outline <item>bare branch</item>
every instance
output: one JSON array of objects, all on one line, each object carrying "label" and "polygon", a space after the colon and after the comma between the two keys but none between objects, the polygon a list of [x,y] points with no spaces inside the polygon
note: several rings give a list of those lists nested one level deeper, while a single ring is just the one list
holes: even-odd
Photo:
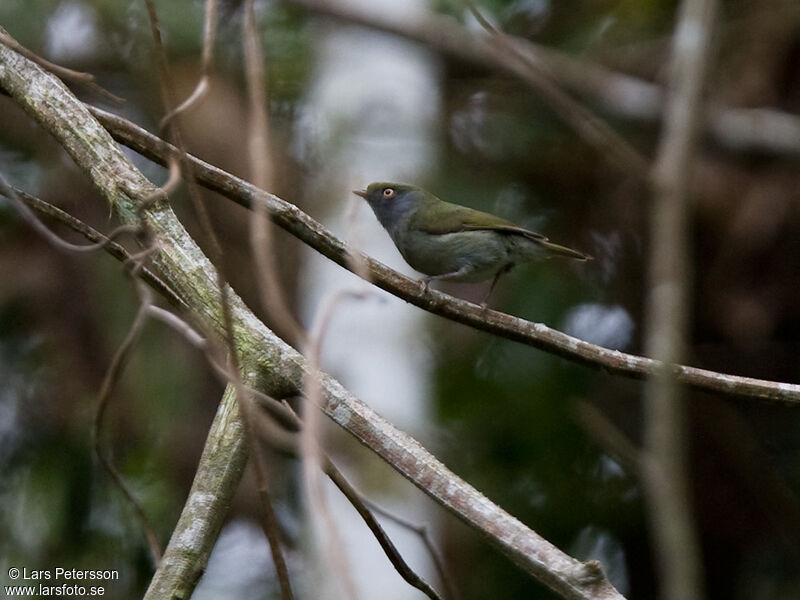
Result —
[{"label": "bare branch", "polygon": [[424,524],[420,525],[399,516],[369,500],[363,499],[364,504],[372,511],[380,515],[402,527],[408,529],[419,536],[431,557],[440,579],[444,586],[447,592],[445,596],[452,599],[456,599],[459,597],[455,585],[448,574],[443,557],[432,539],[428,526]]},{"label": "bare branch", "polygon": [[[163,131],[169,124],[171,120],[200,102],[208,92],[210,85],[210,76],[213,65],[214,51],[217,23],[217,0],[206,0],[205,11],[203,46],[201,64],[202,74],[195,87],[188,97],[176,107],[168,112],[159,123],[159,129]],[[155,9],[153,3],[147,0],[147,6],[151,21],[157,26],[157,19],[155,19]]]},{"label": "bare branch", "polygon": [[[265,89],[267,81],[253,0],[246,0],[244,7],[243,39],[249,107],[248,148],[249,175],[256,188],[272,189],[274,167],[269,145],[269,128],[266,108],[267,100]],[[278,275],[276,256],[273,246],[272,223],[268,218],[265,202],[256,202],[253,206],[252,216],[249,223],[251,248],[256,274],[256,281],[263,306],[271,318],[288,332],[294,342],[302,345],[306,340],[306,333],[289,308]]]},{"label": "bare branch", "polygon": [[589,110],[571,97],[555,83],[555,76],[544,67],[520,40],[506,34],[484,17],[472,0],[463,0],[473,15],[490,35],[488,42],[497,62],[504,65],[507,70],[513,73],[530,86],[545,100],[557,115],[588,143],[592,144],[602,157],[606,157],[615,164],[642,179],[646,179],[649,168],[647,160],[629,143],[619,134]]},{"label": "bare branch", "polygon": [[162,600],[176,598],[189,598],[203,572],[227,514],[227,510],[240,480],[247,460],[247,444],[239,414],[239,405],[236,400],[234,387],[230,384],[226,389],[209,433],[190,492],[160,564],[144,598],[150,600]]},{"label": "bare branch", "polygon": [[112,361],[107,370],[101,386],[92,426],[92,445],[96,456],[114,484],[121,492],[134,511],[144,532],[150,551],[153,564],[158,565],[161,559],[162,553],[161,546],[154,529],[142,506],[129,488],[109,457],[103,451],[100,438],[104,413],[127,360],[130,352],[137,341],[147,319],[148,310],[152,302],[152,294],[148,288],[142,284],[137,284],[137,290],[140,295],[141,304],[134,320],[123,342],[115,354]]},{"label": "bare branch", "polygon": [[54,233],[43,223],[36,216],[23,200],[22,196],[23,192],[17,190],[10,185],[0,172],[0,194],[9,199],[23,218],[35,231],[54,247],[60,250],[68,252],[81,253],[93,252],[102,249],[114,239],[124,234],[135,233],[139,230],[136,226],[123,226],[118,228],[107,237],[103,236],[103,240],[87,245],[75,244],[68,242]]},{"label": "bare branch", "polygon": [[367,525],[379,543],[392,564],[398,572],[409,584],[423,592],[430,600],[440,600],[440,597],[432,587],[410,568],[367,506],[364,500],[329,459],[325,458],[321,466],[331,480],[353,506]]},{"label": "bare branch", "polygon": [[[92,241],[92,245],[103,249],[115,258],[125,263],[134,261],[134,257],[123,247],[91,227],[55,206],[18,189],[11,187],[10,189],[23,201],[37,212],[52,218]],[[168,300],[175,308],[187,309],[186,303],[161,279],[145,266],[140,269],[140,278]],[[114,230],[116,232],[129,231],[131,227],[124,226]],[[90,246],[79,246],[80,250]]]},{"label": "bare branch", "polygon": [[[613,374],[635,379],[645,378],[661,367],[660,361],[604,348],[568,335],[539,323],[535,323],[470,303],[430,288],[424,292],[421,282],[407,278],[377,261],[347,246],[316,221],[285,200],[257,189],[241,179],[190,155],[189,159],[199,183],[246,207],[258,201],[266,202],[273,221],[288,232],[346,269],[354,271],[352,256],[357,256],[359,262],[367,267],[371,283],[421,308],[462,324],[540,349],[581,364]],[[689,366],[673,366],[675,379],[694,389],[729,396],[739,396],[779,402],[789,405],[800,405],[800,384],[776,382],[716,372]],[[147,157],[162,164],[174,150],[172,146],[131,122],[97,108],[89,107],[91,111],[117,140]]]},{"label": "bare branch", "polygon": [[112,93],[96,83],[95,76],[90,73],[82,72],[67,68],[52,62],[36,54],[23,46],[14,38],[0,25],[0,43],[4,44],[36,63],[44,69],[52,73],[65,81],[74,82],[84,86],[88,89],[101,96],[112,103],[119,104],[124,103],[124,99]]},{"label": "bare branch", "polygon": [[[424,529],[420,529],[382,509],[366,499],[350,484],[333,462],[319,447],[314,437],[309,435],[304,441],[302,437],[308,427],[291,408],[287,403],[280,403],[262,394],[263,405],[273,408],[282,407],[289,418],[292,429],[300,432],[303,443],[315,446],[304,451],[311,451],[318,457],[318,465],[356,510],[375,537],[389,560],[404,580],[433,600],[439,600],[439,596],[433,588],[411,569],[385,531],[372,513],[376,511],[419,534],[430,551],[442,578],[450,590],[452,586],[447,579],[439,556]],[[298,450],[297,444],[288,444],[279,448],[294,456],[303,455]],[[449,597],[454,598],[452,592]]]},{"label": "bare branch", "polygon": [[685,360],[690,318],[689,293],[691,282],[689,219],[690,211],[689,194],[694,153],[702,113],[700,109],[716,8],[716,0],[682,0],[673,38],[669,87],[671,94],[665,107],[663,133],[653,171],[654,188],[645,345],[648,354],[661,361],[663,366],[655,370],[645,387],[645,444],[643,466],[645,488],[649,502],[659,568],[662,597],[666,600],[698,600],[703,597],[703,581],[699,544],[693,522],[687,468],[684,414],[685,390],[669,366]]}]

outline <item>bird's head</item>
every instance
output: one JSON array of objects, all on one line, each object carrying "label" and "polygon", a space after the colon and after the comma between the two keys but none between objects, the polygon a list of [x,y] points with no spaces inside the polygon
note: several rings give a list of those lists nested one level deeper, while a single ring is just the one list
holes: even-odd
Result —
[{"label": "bird's head", "polygon": [[376,182],[368,185],[365,190],[354,190],[353,193],[365,199],[370,205],[383,226],[390,230],[401,219],[413,213],[425,199],[427,193],[422,189],[412,185],[387,182]]}]

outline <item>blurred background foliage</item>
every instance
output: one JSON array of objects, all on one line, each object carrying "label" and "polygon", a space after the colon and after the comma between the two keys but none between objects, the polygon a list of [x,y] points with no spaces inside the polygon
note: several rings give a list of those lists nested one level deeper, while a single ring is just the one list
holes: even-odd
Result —
[{"label": "blurred background foliage", "polygon": [[[123,579],[106,591],[114,599],[141,596],[153,571],[132,511],[109,484],[91,453],[90,426],[101,378],[136,311],[136,298],[117,264],[107,256],[63,256],[34,235],[5,201],[0,201],[0,501],[0,566],[118,568]],[[435,433],[425,441],[450,468],[553,543],[580,558],[600,558],[621,590],[636,600],[656,597],[646,510],[634,466],[602,443],[592,408],[639,445],[641,386],[431,317],[427,321],[433,375],[429,405]],[[647,189],[579,139],[522,83],[472,65],[430,56],[439,63],[441,110],[434,137],[438,160],[421,182],[445,198],[501,214],[598,257],[595,264],[573,268],[558,262],[520,270],[503,281],[492,303],[497,307],[621,350],[640,353],[648,215]],[[797,382],[800,363],[800,162],[797,155],[729,150],[706,138],[694,167],[693,253],[695,272],[691,365],[780,381]],[[787,599],[800,597],[800,420],[797,409],[694,393],[688,395],[693,493],[710,599]],[[116,392],[103,436],[115,462],[155,523],[161,540],[166,540],[182,505],[222,388],[203,365],[202,356],[171,334],[150,324]],[[127,100],[115,109],[154,132],[163,113],[144,3],[100,0],[2,0],[0,22],[23,45],[62,64],[97,75],[99,83]],[[479,6],[508,32],[651,81],[662,82],[677,3],[663,0],[485,0]],[[317,176],[335,157],[299,151],[306,122],[302,102],[318,71],[318,20],[283,2],[258,4],[268,75],[269,109],[276,178],[272,191],[323,219],[327,206]],[[716,53],[708,94],[713,101],[741,107],[770,107],[800,114],[800,8],[795,1],[722,1]],[[104,204],[69,160],[8,98],[0,97],[0,166],[14,183],[106,231],[113,227]],[[183,122],[192,152],[235,174],[245,174],[246,97],[243,83],[239,1],[223,0],[212,92]],[[434,508],[449,568],[464,599],[553,597],[451,517]],[[203,6],[197,2],[156,2],[179,98],[190,92],[200,72]],[[226,249],[224,272],[252,307],[259,305],[251,279],[245,212],[209,194],[208,205]],[[643,153],[651,157],[658,139],[658,123],[632,123],[600,113]],[[298,242],[278,233],[283,278],[293,299],[303,294],[296,275],[303,259]],[[245,482],[232,515],[250,517],[256,512],[252,482]],[[439,0],[429,7],[477,28],[460,2]],[[183,191],[172,199],[187,228],[203,241]],[[136,163],[155,181],[165,181],[164,171],[135,156]],[[482,287],[446,286],[462,297],[480,298]],[[267,584],[250,589],[251,597],[275,597]],[[283,502],[290,510],[297,500],[289,489]],[[293,464],[272,475],[284,481]],[[77,89],[90,102],[101,100]]]}]

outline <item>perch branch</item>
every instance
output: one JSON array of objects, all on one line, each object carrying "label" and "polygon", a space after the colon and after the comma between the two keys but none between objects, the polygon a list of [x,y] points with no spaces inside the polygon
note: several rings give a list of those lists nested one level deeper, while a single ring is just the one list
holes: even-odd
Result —
[{"label": "perch branch", "polygon": [[[290,203],[272,194],[259,190],[245,181],[190,155],[189,159],[200,184],[248,208],[256,200],[265,202],[273,222],[336,263],[360,276],[367,274],[369,281],[404,300],[430,312],[483,331],[537,348],[590,367],[629,378],[642,379],[654,373],[662,364],[657,360],[607,349],[573,337],[546,326],[482,307],[429,288],[424,292],[421,283],[404,276],[373,259],[347,246],[316,221]],[[676,380],[694,389],[730,396],[740,396],[779,402],[789,405],[800,405],[800,385],[758,379],[721,373],[689,366],[676,365],[673,369]],[[127,120],[97,108],[90,107],[91,111],[119,142],[163,165],[175,151],[174,147]],[[357,270],[353,264],[363,265]]]}]

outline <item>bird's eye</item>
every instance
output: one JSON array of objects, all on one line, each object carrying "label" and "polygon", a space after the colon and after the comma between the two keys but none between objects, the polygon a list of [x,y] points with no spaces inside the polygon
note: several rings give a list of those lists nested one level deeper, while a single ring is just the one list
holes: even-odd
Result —
[{"label": "bird's eye", "polygon": [[393,198],[395,194],[395,190],[392,188],[385,188],[383,191],[383,196],[385,199],[389,199]]}]

